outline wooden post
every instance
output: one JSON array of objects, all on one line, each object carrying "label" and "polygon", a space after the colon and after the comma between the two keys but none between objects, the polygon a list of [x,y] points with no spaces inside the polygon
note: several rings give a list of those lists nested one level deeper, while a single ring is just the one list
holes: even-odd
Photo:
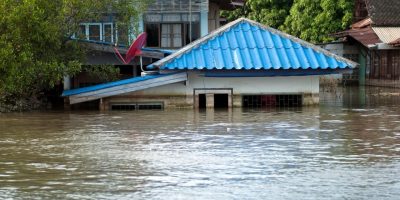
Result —
[{"label": "wooden post", "polygon": [[69,97],[64,97],[64,110],[69,111],[71,110],[71,105],[70,104]]},{"label": "wooden post", "polygon": [[195,109],[199,109],[199,94],[194,94],[194,98],[193,96],[194,100],[194,107]]},{"label": "wooden post", "polygon": [[101,111],[105,111],[106,110],[105,107],[105,101],[104,103],[103,98],[101,98],[99,104],[99,110]]},{"label": "wooden post", "polygon": [[[70,76],[64,76],[63,79],[63,87],[64,91],[66,90],[70,90],[71,88],[71,80]],[[70,104],[69,97],[64,97],[64,110],[71,110],[71,106]]]},{"label": "wooden post", "polygon": [[233,106],[233,101],[232,96],[233,96],[230,92],[228,95],[228,108],[232,108]]},{"label": "wooden post", "polygon": [[132,68],[133,72],[133,77],[137,77],[138,76],[137,73],[137,66],[135,65],[133,65],[133,70]]},{"label": "wooden post", "polygon": [[366,66],[367,52],[363,49],[360,50],[359,59],[359,65],[360,63],[359,70],[359,85],[365,85],[366,75]]}]

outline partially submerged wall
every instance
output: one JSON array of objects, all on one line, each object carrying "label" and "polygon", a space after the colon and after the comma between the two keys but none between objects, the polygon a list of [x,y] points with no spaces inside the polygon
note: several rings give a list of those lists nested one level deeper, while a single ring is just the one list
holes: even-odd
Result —
[{"label": "partially submerged wall", "polygon": [[[116,96],[103,99],[103,105],[101,109],[110,110],[110,105],[133,102],[138,103],[162,103],[164,108],[184,108],[197,107],[199,100],[199,94],[227,94],[229,99],[229,107],[242,107],[242,95],[303,95],[302,105],[313,105],[319,103],[319,76],[303,76],[269,77],[226,77],[222,78],[218,77],[205,77],[204,72],[188,72],[188,81],[179,83],[171,84]],[[208,102],[213,102],[212,96],[208,95]]]}]

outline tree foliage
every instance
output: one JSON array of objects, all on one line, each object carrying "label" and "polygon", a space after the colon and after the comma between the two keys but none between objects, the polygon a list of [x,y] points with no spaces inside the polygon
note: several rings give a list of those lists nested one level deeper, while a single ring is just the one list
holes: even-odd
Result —
[{"label": "tree foliage", "polygon": [[228,18],[228,20],[233,20],[240,17],[246,17],[259,22],[275,28],[279,28],[284,23],[287,16],[293,3],[293,0],[247,0],[244,7],[237,9],[233,11],[226,11],[222,12],[223,16]]},{"label": "tree foliage", "polygon": [[88,66],[84,66],[83,71],[87,73],[89,77],[93,78],[99,81],[100,82],[107,82],[114,81],[118,80],[120,69],[115,67],[111,65],[86,65]]},{"label": "tree foliage", "polygon": [[286,17],[289,13],[289,11],[293,3],[293,0],[249,0],[248,3],[249,3],[249,7],[253,12],[249,12],[249,17],[254,20],[258,21],[264,24],[268,24],[270,26],[275,28],[279,28],[284,22]]},{"label": "tree foliage", "polygon": [[65,75],[73,75],[81,70],[81,65],[84,60],[85,49],[75,41],[70,40],[71,36],[76,33],[79,27],[79,23],[89,20],[95,20],[107,14],[114,14],[121,25],[128,25],[137,18],[149,1],[143,0],[38,0],[2,0],[0,3],[0,24],[0,97],[9,99],[26,98],[34,95],[55,85]]},{"label": "tree foliage", "polygon": [[245,6],[233,11],[226,11],[222,12],[223,16],[228,18],[228,20],[233,20],[240,17],[247,17],[271,27],[276,28],[305,40],[316,43],[321,42],[326,42],[334,39],[328,36],[331,33],[346,29],[350,24],[352,20],[352,16],[354,0],[247,0]]},{"label": "tree foliage", "polygon": [[351,24],[352,18],[354,0],[295,0],[295,1],[290,11],[290,15],[286,18],[283,30],[288,32],[301,38],[313,42],[324,42],[331,41],[333,38],[328,35],[330,34],[345,29]]}]

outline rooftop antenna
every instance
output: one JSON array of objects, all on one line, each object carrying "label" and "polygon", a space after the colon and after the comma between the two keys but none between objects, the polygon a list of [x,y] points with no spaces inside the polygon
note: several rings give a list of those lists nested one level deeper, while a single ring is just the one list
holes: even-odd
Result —
[{"label": "rooftop antenna", "polygon": [[143,69],[142,52],[141,50],[144,45],[145,45],[147,38],[147,34],[148,33],[144,32],[137,37],[131,45],[126,53],[125,57],[124,58],[116,47],[114,47],[114,49],[115,53],[119,56],[118,57],[122,63],[127,65],[128,64],[137,56],[140,56],[140,63],[142,71],[144,71]]}]

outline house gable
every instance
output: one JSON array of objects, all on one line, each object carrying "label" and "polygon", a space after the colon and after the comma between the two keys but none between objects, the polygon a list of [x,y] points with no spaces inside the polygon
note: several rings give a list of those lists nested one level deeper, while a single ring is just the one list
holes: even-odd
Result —
[{"label": "house gable", "polygon": [[233,69],[242,70],[254,70],[293,69],[349,69],[354,68],[357,64],[351,61],[331,53],[319,47],[277,30],[247,19],[241,18],[226,25],[204,37],[188,45],[177,52],[153,64],[154,66],[164,70],[177,70],[181,69],[198,70],[229,70]]}]

